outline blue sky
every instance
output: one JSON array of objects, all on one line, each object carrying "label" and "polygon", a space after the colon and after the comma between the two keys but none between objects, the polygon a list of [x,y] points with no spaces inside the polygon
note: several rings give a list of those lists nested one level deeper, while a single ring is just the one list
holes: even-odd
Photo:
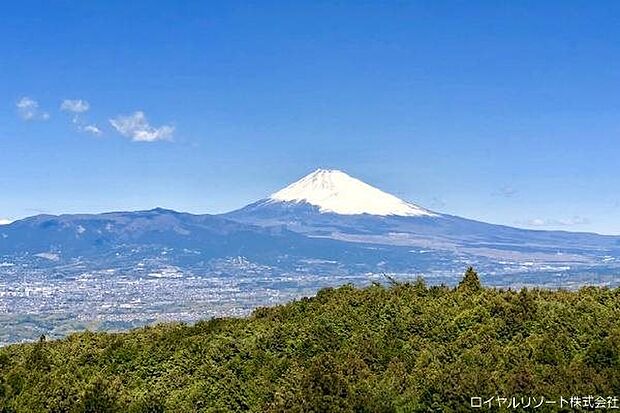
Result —
[{"label": "blue sky", "polygon": [[491,222],[541,229],[560,229],[620,234],[620,185],[618,177],[620,152],[620,3],[612,1],[428,2],[343,1],[283,2],[24,1],[4,4],[0,22],[0,217],[14,219],[43,212],[52,213],[144,209],[161,206],[184,211],[214,213],[233,209],[263,197],[318,167],[341,169],[376,186],[431,209]]}]

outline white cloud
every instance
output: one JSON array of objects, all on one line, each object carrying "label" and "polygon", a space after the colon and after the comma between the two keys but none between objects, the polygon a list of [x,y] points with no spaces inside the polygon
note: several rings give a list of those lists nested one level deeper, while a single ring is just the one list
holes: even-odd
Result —
[{"label": "white cloud", "polygon": [[574,216],[574,217],[566,219],[547,219],[537,218],[531,219],[524,221],[520,221],[516,222],[516,224],[533,227],[566,227],[583,225],[587,225],[592,222],[587,218],[578,216]]},{"label": "white cloud", "polygon": [[0,218],[0,225],[7,225],[13,222],[12,220],[5,218]]},{"label": "white cloud", "polygon": [[142,111],[138,111],[130,115],[122,115],[110,120],[111,125],[122,135],[131,138],[132,141],[146,142],[150,142],[162,140],[170,140],[174,132],[173,126],[163,125],[157,128],[150,125],[145,115]]},{"label": "white cloud", "polygon": [[28,121],[33,120],[47,120],[50,116],[48,112],[42,111],[39,107],[39,103],[35,100],[29,97],[23,96],[16,104],[18,113],[21,118]]},{"label": "white cloud", "polygon": [[81,130],[80,131],[88,133],[94,135],[98,136],[102,134],[102,132],[100,128],[93,124],[89,125],[88,125],[78,128]]},{"label": "white cloud", "polygon": [[70,99],[66,99],[62,101],[60,107],[61,111],[76,113],[83,113],[89,110],[90,106],[88,102],[84,100],[80,99],[76,99],[72,100]]},{"label": "white cloud", "polygon": [[90,105],[88,101],[80,99],[65,99],[61,102],[60,109],[61,111],[71,113],[72,117],[71,122],[75,124],[78,131],[98,136],[104,132],[95,124],[87,124],[82,115],[90,109]]}]

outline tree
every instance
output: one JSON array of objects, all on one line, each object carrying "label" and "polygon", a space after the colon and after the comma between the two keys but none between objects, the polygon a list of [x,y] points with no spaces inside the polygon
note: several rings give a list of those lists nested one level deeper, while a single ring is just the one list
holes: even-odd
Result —
[{"label": "tree", "polygon": [[482,289],[482,286],[479,277],[477,273],[471,265],[466,271],[463,278],[459,283],[458,290],[465,291],[477,291]]}]

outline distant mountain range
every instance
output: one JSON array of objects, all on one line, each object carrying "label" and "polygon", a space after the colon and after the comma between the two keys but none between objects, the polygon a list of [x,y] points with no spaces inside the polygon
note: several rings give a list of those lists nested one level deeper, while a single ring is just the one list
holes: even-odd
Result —
[{"label": "distant mountain range", "polygon": [[456,284],[467,265],[473,265],[481,272],[483,284],[505,288],[526,286],[576,288],[585,284],[620,286],[620,237],[553,231],[534,231],[489,224],[438,213],[390,195],[336,170],[318,170],[272,195],[235,211],[219,215],[196,215],[157,208],[147,211],[68,215],[39,215],[0,226],[0,345],[39,338],[40,334],[63,338],[68,332],[85,329],[115,330],[131,328],[159,321],[194,321],[215,316],[239,316],[259,306],[276,304],[315,294],[318,289],[346,284],[365,285],[390,279],[411,280],[422,274],[429,284]]},{"label": "distant mountain range", "polygon": [[197,264],[213,259],[229,257],[244,257],[256,263],[293,268],[300,265],[311,266],[316,260],[334,262],[348,271],[395,271],[416,273],[430,270],[461,271],[465,264],[474,264],[498,274],[513,272],[518,268],[528,271],[605,268],[615,269],[620,261],[620,237],[559,231],[535,231],[490,224],[434,212],[386,193],[340,171],[320,169],[268,197],[238,210],[219,215],[195,215],[160,209],[132,212],[119,212],[91,215],[40,215],[0,226],[0,256],[18,256],[62,263],[77,259],[105,261],[113,266],[115,260],[131,258],[140,259],[161,255],[164,250],[174,265]]}]

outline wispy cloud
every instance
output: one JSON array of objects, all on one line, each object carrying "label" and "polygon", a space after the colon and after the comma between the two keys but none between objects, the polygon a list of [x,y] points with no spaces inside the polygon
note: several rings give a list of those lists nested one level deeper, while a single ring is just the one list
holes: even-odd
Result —
[{"label": "wispy cloud", "polygon": [[140,142],[151,142],[163,140],[171,140],[174,132],[174,127],[167,125],[163,125],[159,127],[154,127],[150,125],[143,111],[138,111],[130,115],[122,115],[110,120],[111,125],[122,135],[129,138],[133,141]]},{"label": "wispy cloud", "polygon": [[432,208],[442,208],[446,206],[446,203],[444,199],[439,197],[433,197],[431,201],[430,206]]},{"label": "wispy cloud", "polygon": [[[151,125],[143,111],[137,111],[131,114],[118,116],[108,120],[113,128],[121,135],[129,138],[133,141],[140,142],[151,142],[167,140],[172,140],[175,129],[169,125],[163,125],[156,127]],[[102,135],[103,131],[98,124],[88,122],[86,115],[89,111],[91,107],[89,102],[83,99],[63,99],[60,103],[59,108],[61,112],[65,112],[71,116],[71,121],[79,132],[85,133],[96,136]],[[40,108],[38,101],[30,97],[24,96],[15,104],[19,115],[25,121],[46,120],[50,118],[50,114]]]},{"label": "wispy cloud", "polygon": [[91,125],[87,125],[79,127],[79,130],[83,132],[88,133],[92,135],[98,136],[102,135],[102,132],[100,128],[93,124],[89,124]]},{"label": "wispy cloud", "polygon": [[80,99],[66,99],[61,102],[60,109],[62,111],[74,113],[83,113],[89,110],[90,105],[87,101]]},{"label": "wispy cloud", "polygon": [[521,225],[532,227],[570,227],[574,226],[587,225],[591,223],[590,219],[583,217],[579,216],[575,216],[567,219],[550,219],[536,218],[523,221],[517,221],[516,224]]},{"label": "wispy cloud", "polygon": [[23,96],[16,104],[17,110],[19,115],[22,119],[27,121],[42,120],[46,120],[50,118],[50,114],[40,109],[39,104],[36,100],[26,96]]},{"label": "wispy cloud", "polygon": [[518,193],[518,191],[514,188],[510,186],[507,185],[500,188],[496,191],[492,193],[493,196],[497,196],[509,198],[512,197]]}]

